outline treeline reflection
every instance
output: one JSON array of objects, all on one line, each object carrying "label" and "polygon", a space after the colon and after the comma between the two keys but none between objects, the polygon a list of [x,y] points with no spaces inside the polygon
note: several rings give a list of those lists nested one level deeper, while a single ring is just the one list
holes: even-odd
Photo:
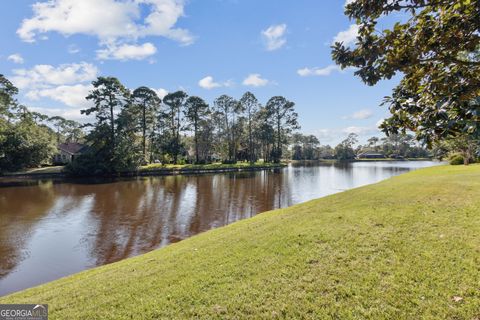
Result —
[{"label": "treeline reflection", "polygon": [[61,277],[88,268],[109,263],[152,250],[186,238],[195,234],[253,216],[258,213],[294,204],[361,185],[375,182],[416,167],[432,165],[418,162],[414,165],[332,164],[291,166],[280,170],[209,175],[151,177],[100,183],[56,183],[48,182],[33,186],[0,188],[0,290],[0,295]]}]

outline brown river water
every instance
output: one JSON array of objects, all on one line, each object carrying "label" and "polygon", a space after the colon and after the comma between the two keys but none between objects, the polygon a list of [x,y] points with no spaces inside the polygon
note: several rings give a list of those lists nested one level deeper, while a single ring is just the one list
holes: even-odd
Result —
[{"label": "brown river water", "polygon": [[392,162],[318,163],[290,165],[286,168],[262,171],[182,176],[146,177],[111,181],[61,181],[45,180],[29,186],[0,187],[0,296],[47,282],[87,269],[113,262],[153,250],[202,232],[248,218],[265,211],[288,206],[360,186],[377,182],[411,170],[438,164],[430,161],[396,161]]}]

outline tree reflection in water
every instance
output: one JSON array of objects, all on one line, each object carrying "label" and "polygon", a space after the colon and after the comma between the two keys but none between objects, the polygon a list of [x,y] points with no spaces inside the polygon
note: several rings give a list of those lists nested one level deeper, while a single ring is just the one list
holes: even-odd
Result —
[{"label": "tree reflection in water", "polygon": [[419,167],[432,166],[433,162],[393,162],[389,163],[303,164],[278,170],[208,175],[153,177],[114,181],[97,181],[53,183],[49,182],[33,186],[0,188],[0,291],[0,295],[55,279],[88,268],[116,261],[161,247],[207,230],[253,216],[258,213],[290,205],[377,181]]}]

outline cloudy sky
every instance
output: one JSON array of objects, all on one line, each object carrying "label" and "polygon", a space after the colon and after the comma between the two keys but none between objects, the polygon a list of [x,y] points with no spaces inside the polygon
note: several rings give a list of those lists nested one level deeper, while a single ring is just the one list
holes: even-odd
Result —
[{"label": "cloudy sky", "polygon": [[85,96],[91,88],[91,81],[100,75],[118,77],[129,89],[144,85],[155,89],[162,96],[169,92],[182,89],[193,95],[203,96],[210,103],[222,93],[239,98],[246,90],[252,91],[264,104],[272,95],[282,95],[295,102],[303,132],[317,135],[323,144],[335,144],[351,131],[365,138],[378,133],[377,123],[388,114],[384,108],[379,107],[382,98],[390,93],[397,80],[383,82],[375,87],[366,87],[350,70],[342,71],[332,63],[329,46],[336,40],[349,44],[354,42],[357,29],[343,14],[345,0],[74,0],[23,1],[0,1],[0,40],[0,72],[8,77],[20,90],[19,100],[33,109],[51,115],[61,115],[69,119],[84,120],[78,111],[88,106]]}]

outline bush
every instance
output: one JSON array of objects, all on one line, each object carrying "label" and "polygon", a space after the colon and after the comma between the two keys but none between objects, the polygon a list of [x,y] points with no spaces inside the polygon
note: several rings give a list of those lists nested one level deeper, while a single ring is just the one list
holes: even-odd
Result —
[{"label": "bush", "polygon": [[458,154],[453,154],[449,159],[450,166],[451,165],[463,165],[464,163],[464,157],[462,155]]},{"label": "bush", "polygon": [[77,176],[91,176],[104,175],[110,173],[112,170],[112,168],[106,164],[100,159],[92,153],[88,153],[77,157],[70,163],[65,167],[65,171],[68,175]]},{"label": "bush", "polygon": [[51,163],[52,158],[56,151],[56,138],[52,131],[46,127],[37,125],[29,119],[18,122],[14,124],[8,124],[0,129],[0,172],[9,172],[16,171],[27,168],[32,168]]}]

